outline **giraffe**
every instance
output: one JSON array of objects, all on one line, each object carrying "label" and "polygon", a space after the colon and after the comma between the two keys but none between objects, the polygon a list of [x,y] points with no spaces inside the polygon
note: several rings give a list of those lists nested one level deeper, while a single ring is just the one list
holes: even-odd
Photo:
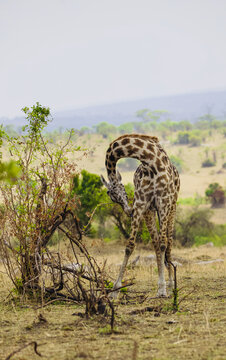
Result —
[{"label": "giraffe", "polygon": [[[134,250],[136,237],[141,220],[144,219],[151,237],[155,249],[158,271],[158,288],[157,297],[167,297],[164,269],[164,265],[168,267],[169,279],[168,286],[171,293],[174,284],[173,279],[173,274],[171,262],[171,252],[173,237],[173,233],[176,210],[176,203],[180,186],[179,174],[159,142],[157,137],[140,134],[125,134],[112,141],[107,151],[105,164],[109,181],[108,183],[101,174],[102,183],[106,186],[108,194],[113,202],[119,203],[127,215],[131,217],[131,233],[126,246],[124,258],[118,277],[114,285],[113,297],[117,297],[118,290],[122,285],[122,280],[129,258]],[[125,157],[136,158],[141,162],[134,174],[134,197],[132,209],[128,204],[128,198],[124,186],[121,181],[121,176],[116,169],[116,164],[118,160]],[[156,221],[156,213],[159,221],[159,231],[157,230]]]}]

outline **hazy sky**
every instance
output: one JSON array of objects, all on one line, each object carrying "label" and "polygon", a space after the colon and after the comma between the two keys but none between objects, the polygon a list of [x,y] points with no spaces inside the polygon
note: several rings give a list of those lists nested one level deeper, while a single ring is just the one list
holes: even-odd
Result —
[{"label": "hazy sky", "polygon": [[72,108],[154,96],[185,93],[194,91],[226,88],[226,0],[0,0],[0,116],[10,116],[21,115],[20,109],[24,106],[30,106],[37,101],[51,108],[52,112]]}]

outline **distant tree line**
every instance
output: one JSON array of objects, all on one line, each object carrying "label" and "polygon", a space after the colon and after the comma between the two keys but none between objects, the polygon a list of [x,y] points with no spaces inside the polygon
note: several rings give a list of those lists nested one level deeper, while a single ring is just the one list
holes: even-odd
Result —
[{"label": "distant tree line", "polygon": [[[76,130],[77,135],[92,134],[98,134],[105,138],[115,134],[122,134],[135,132],[138,133],[155,133],[160,134],[165,139],[176,133],[176,137],[173,141],[177,144],[182,144],[193,146],[199,146],[211,132],[213,130],[219,129],[226,138],[226,120],[219,120],[213,115],[207,113],[200,117],[194,123],[187,120],[174,121],[170,118],[170,114],[166,111],[162,110],[156,110],[152,111],[148,109],[143,109],[136,112],[137,121],[129,122],[116,126],[107,122],[101,122],[91,128],[86,126],[85,126],[80,129]],[[45,136],[50,140],[54,141],[58,137],[64,137],[64,129],[61,127],[51,132],[46,132]],[[20,127],[16,129],[13,125],[8,125],[3,129],[11,136],[15,136],[22,131]]]}]

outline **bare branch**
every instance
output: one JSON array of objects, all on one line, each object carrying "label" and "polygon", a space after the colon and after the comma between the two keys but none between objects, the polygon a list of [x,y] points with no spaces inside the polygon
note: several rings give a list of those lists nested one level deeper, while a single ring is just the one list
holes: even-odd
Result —
[{"label": "bare branch", "polygon": [[[18,349],[14,351],[5,358],[5,360],[9,360],[10,359],[16,354],[20,352],[24,349],[31,345],[35,346],[34,347],[34,351],[38,356],[42,357],[41,353],[38,352],[37,347],[40,346],[40,345],[38,345],[36,341],[31,341],[33,342],[30,342],[24,345]],[[45,345],[46,344],[41,344],[41,345]]]}]

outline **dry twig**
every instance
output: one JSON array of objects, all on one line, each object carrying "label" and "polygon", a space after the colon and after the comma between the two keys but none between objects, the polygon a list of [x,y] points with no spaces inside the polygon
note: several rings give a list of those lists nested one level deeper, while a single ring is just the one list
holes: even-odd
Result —
[{"label": "dry twig", "polygon": [[[31,341],[33,342],[30,342],[22,346],[18,349],[14,351],[5,358],[5,360],[9,360],[10,359],[16,354],[20,352],[24,349],[31,345],[34,345],[34,351],[38,356],[42,357],[41,353],[38,352],[37,347],[40,346],[40,343],[39,345],[38,345],[36,341]],[[41,344],[42,345],[43,345],[45,344]]]}]

